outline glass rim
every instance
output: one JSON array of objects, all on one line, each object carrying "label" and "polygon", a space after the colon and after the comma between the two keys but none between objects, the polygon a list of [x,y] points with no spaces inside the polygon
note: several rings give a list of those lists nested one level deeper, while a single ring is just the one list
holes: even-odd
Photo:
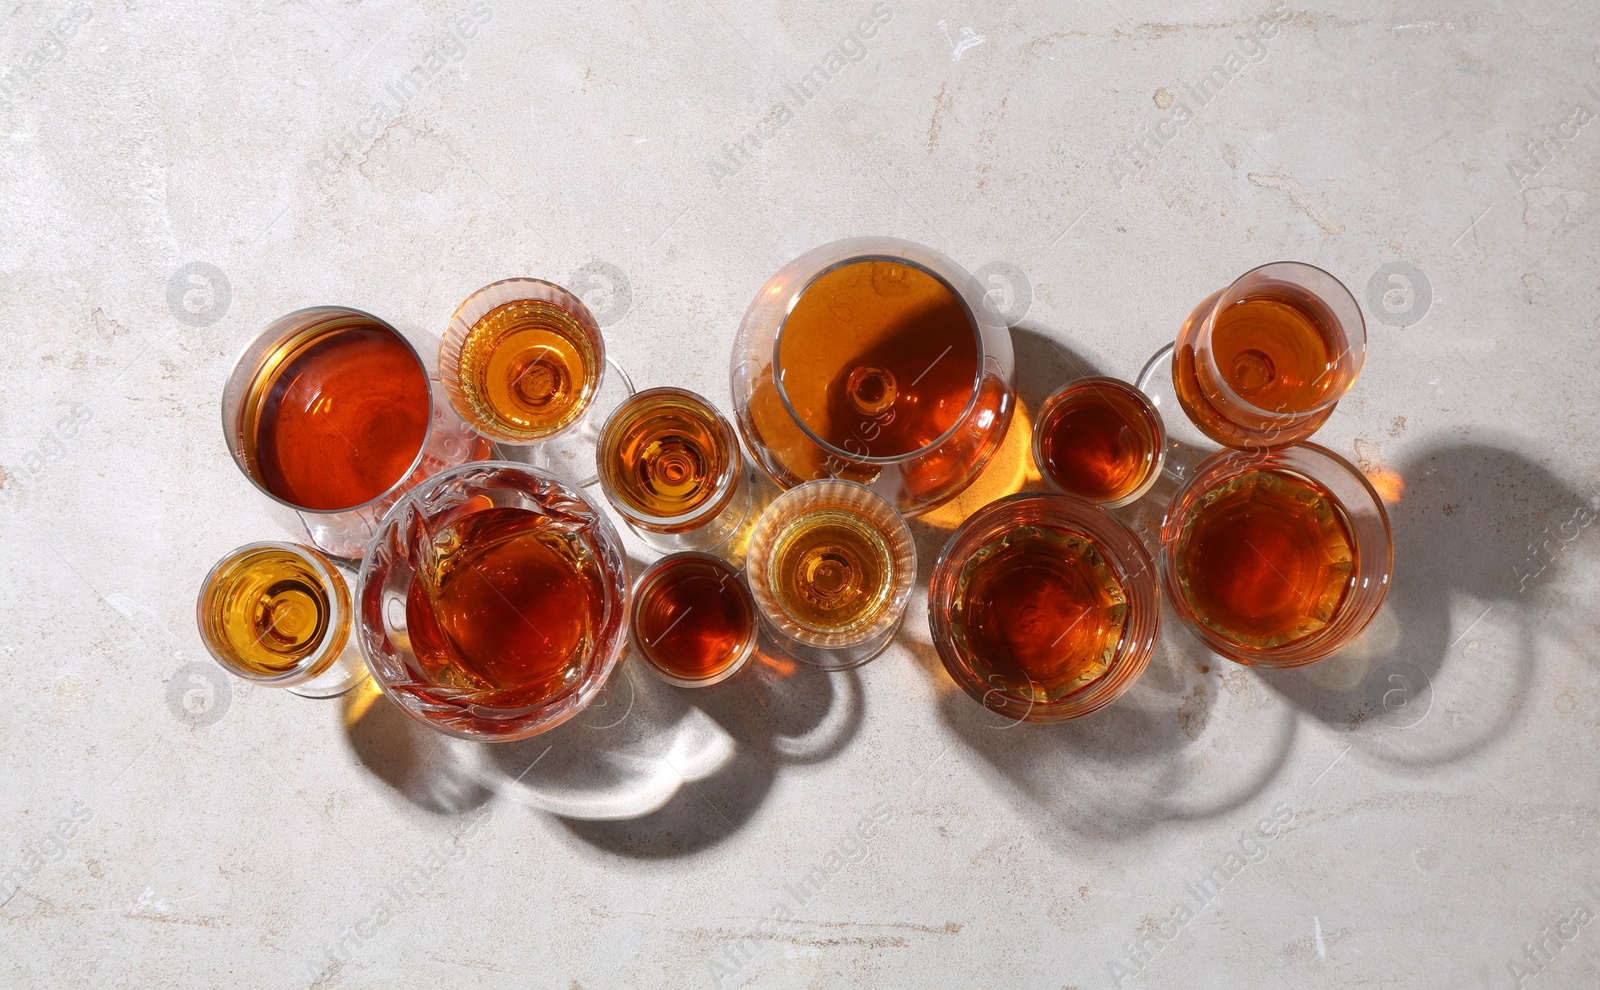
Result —
[{"label": "glass rim", "polygon": [[[703,551],[686,550],[666,554],[648,566],[634,582],[629,611],[628,634],[630,643],[650,672],[667,683],[684,688],[709,687],[727,680],[746,667],[754,656],[759,641],[761,625],[760,612],[743,570],[720,557]],[[738,594],[749,608],[750,629],[735,656],[723,669],[714,674],[698,678],[686,678],[668,671],[655,662],[649,649],[641,644],[635,615],[646,595],[659,580],[662,573],[669,567],[685,560],[699,561],[715,568],[733,580],[738,588]]]},{"label": "glass rim", "polygon": [[[957,685],[984,708],[1017,721],[1044,723],[1065,721],[1087,716],[1118,700],[1142,676],[1154,652],[1161,625],[1161,596],[1156,562],[1135,533],[1104,506],[1077,495],[1051,490],[1026,490],[997,499],[980,508],[949,536],[937,557],[929,582],[929,631],[942,666]],[[975,681],[962,658],[973,651],[957,642],[947,614],[953,601],[945,601],[943,592],[953,592],[961,562],[955,555],[967,542],[985,535],[982,528],[1027,502],[1052,507],[1051,517],[1073,527],[1092,540],[1117,571],[1131,612],[1115,662],[1099,678],[1051,702],[1035,702]],[[1020,714],[1014,712],[1015,705],[991,705],[986,699],[991,695],[1027,706]]]},{"label": "glass rim", "polygon": [[[1286,669],[1314,663],[1339,653],[1361,635],[1381,608],[1393,579],[1394,563],[1393,527],[1383,500],[1364,473],[1335,451],[1313,442],[1301,442],[1279,448],[1257,449],[1221,448],[1197,464],[1192,475],[1174,494],[1161,527],[1161,583],[1182,623],[1209,648],[1230,661],[1265,669]],[[1362,543],[1352,509],[1322,478],[1303,467],[1276,463],[1288,459],[1308,456],[1320,460],[1340,476],[1356,483],[1369,502],[1357,508],[1371,511],[1382,537],[1382,557],[1374,574],[1379,590],[1354,628],[1341,628],[1338,623],[1350,614],[1345,601],[1323,629],[1279,646],[1266,648],[1244,645],[1210,628],[1189,615],[1188,596],[1183,594],[1176,572],[1176,555],[1183,522],[1192,514],[1192,506],[1185,504],[1195,492],[1202,496],[1224,482],[1252,470],[1270,470],[1309,480],[1330,492],[1350,528],[1350,537],[1360,556],[1349,580],[1354,582],[1374,549]],[[1181,518],[1173,514],[1178,507],[1186,510]]]},{"label": "glass rim", "polygon": [[[966,269],[928,247],[898,238],[863,237],[844,239],[811,250],[859,243],[864,251],[841,259],[813,273],[802,287],[791,296],[774,336],[772,347],[773,380],[784,409],[805,437],[829,455],[853,463],[873,465],[890,465],[910,460],[936,449],[959,432],[976,407],[982,395],[986,352],[978,319],[964,293],[945,278],[921,262],[908,257],[866,249],[872,246],[885,247],[903,244],[934,253],[971,279]],[[976,369],[969,398],[951,427],[933,440],[914,450],[891,456],[861,456],[831,444],[819,437],[799,415],[790,401],[783,379],[780,351],[789,316],[800,299],[819,279],[836,270],[854,264],[874,261],[885,261],[908,265],[935,279],[959,301],[972,333],[976,347]]]},{"label": "glass rim", "polygon": [[[482,427],[475,422],[476,413],[459,406],[454,390],[447,387],[444,391],[455,410],[473,431],[493,441],[511,446],[529,446],[549,440],[576,426],[588,411],[603,385],[608,359],[602,329],[582,299],[560,284],[531,276],[514,276],[487,283],[467,295],[452,311],[440,340],[439,359],[441,381],[445,373],[445,356],[458,321],[463,326],[462,341],[477,322],[469,323],[460,315],[481,296],[500,287],[520,285],[535,285],[549,290],[561,300],[556,304],[575,317],[585,330],[596,359],[594,381],[580,407],[574,410],[566,423],[556,429],[532,438],[512,435],[508,431]],[[526,301],[548,301],[532,297],[512,299],[485,310],[483,315],[509,302]]]},{"label": "glass rim", "polygon": [[[688,389],[675,386],[662,386],[635,392],[612,410],[601,426],[597,443],[597,476],[603,495],[626,521],[651,526],[679,527],[701,520],[710,521],[729,504],[744,466],[739,437],[731,422],[705,397]],[[675,516],[658,516],[639,512],[617,495],[607,469],[608,444],[613,427],[619,424],[621,415],[644,399],[670,395],[702,408],[716,425],[729,449],[727,462],[716,480],[713,497],[691,511]]]},{"label": "glass rim", "polygon": [[[288,541],[257,541],[236,547],[218,560],[208,571],[202,581],[196,601],[197,626],[202,644],[214,660],[231,674],[258,685],[289,687],[315,679],[322,671],[316,668],[326,660],[334,660],[342,653],[350,638],[354,607],[350,586],[338,569],[320,552],[308,546]],[[262,675],[242,669],[219,649],[213,640],[206,603],[214,580],[223,569],[265,550],[283,551],[297,557],[310,566],[329,591],[329,615],[327,628],[318,646],[291,670],[272,675]],[[334,632],[342,626],[344,631],[341,637]]]},{"label": "glass rim", "polygon": [[[1041,402],[1033,424],[1032,452],[1042,480],[1053,492],[1076,496],[1109,509],[1127,506],[1147,494],[1159,479],[1166,457],[1167,437],[1164,421],[1154,403],[1146,393],[1136,385],[1113,377],[1096,375],[1079,378],[1064,383]],[[1134,400],[1145,414],[1152,431],[1153,458],[1141,483],[1123,497],[1113,500],[1103,500],[1061,487],[1043,466],[1042,445],[1044,426],[1055,406],[1071,392],[1084,388],[1103,388],[1112,388],[1127,395]]]},{"label": "glass rim", "polygon": [[[336,305],[319,305],[297,309],[277,318],[251,337],[237,355],[225,380],[220,409],[225,438],[232,460],[258,491],[274,501],[299,513],[321,516],[336,516],[365,510],[395,495],[419,469],[426,455],[434,430],[434,405],[437,400],[433,379],[416,348],[408,338],[390,323],[364,310]],[[352,506],[335,509],[319,509],[300,506],[271,492],[242,462],[243,450],[236,449],[235,436],[242,437],[242,423],[230,422],[228,414],[228,390],[243,370],[245,360],[270,334],[286,332],[288,321],[314,313],[347,314],[368,319],[387,330],[403,343],[413,356],[423,377],[428,398],[427,420],[423,436],[413,459],[397,480],[377,496]],[[259,365],[251,375],[250,386],[261,370]]]},{"label": "glass rim", "polygon": [[[1226,391],[1229,402],[1240,406],[1245,413],[1264,419],[1278,418],[1300,420],[1332,409],[1354,385],[1364,365],[1367,337],[1364,314],[1350,289],[1335,275],[1316,265],[1301,261],[1283,260],[1258,265],[1243,273],[1218,292],[1216,299],[1205,319],[1208,333],[1214,325],[1216,316],[1224,306],[1224,301],[1233,289],[1246,279],[1270,269],[1296,268],[1308,270],[1329,279],[1343,292],[1342,300],[1348,300],[1360,332],[1359,347],[1350,347],[1350,334],[1341,321],[1341,330],[1346,330],[1346,346],[1339,356],[1341,361],[1353,353],[1350,381],[1340,394],[1323,400],[1305,409],[1291,412],[1269,410],[1258,406],[1241,396],[1227,382],[1216,362],[1215,351],[1208,346],[1205,350],[1205,359],[1221,388]],[[1321,301],[1327,303],[1321,292],[1312,292]]]}]

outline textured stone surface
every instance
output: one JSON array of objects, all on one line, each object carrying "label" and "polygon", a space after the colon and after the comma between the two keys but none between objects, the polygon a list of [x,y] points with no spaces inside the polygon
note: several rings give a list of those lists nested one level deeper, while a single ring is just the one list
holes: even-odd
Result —
[{"label": "textured stone surface", "polygon": [[[1592,987],[1600,973],[1597,747],[1596,484],[1597,199],[1600,178],[1600,7],[1571,0],[1302,4],[773,2],[738,4],[285,3],[201,7],[130,0],[26,1],[9,6],[0,37],[0,377],[0,654],[10,714],[0,732],[0,986],[618,986],[1516,986]],[[632,302],[607,329],[614,355],[640,385],[682,384],[727,402],[727,351],[744,306],[765,277],[802,249],[869,232],[922,240],[969,267],[1014,266],[1024,400],[1083,370],[1132,378],[1198,300],[1256,263],[1293,257],[1329,268],[1365,302],[1372,337],[1365,374],[1318,439],[1362,466],[1391,495],[1398,563],[1391,601],[1360,645],[1305,673],[1263,675],[1211,657],[1170,621],[1149,673],[1121,703],[1075,725],[1003,727],[953,688],[933,659],[920,592],[898,643],[869,667],[834,678],[769,668],[701,696],[660,688],[631,663],[603,707],[541,741],[491,750],[446,745],[369,695],[322,703],[228,681],[203,659],[190,604],[209,564],[238,543],[292,535],[231,465],[218,430],[217,399],[233,354],[282,312],[331,301],[380,313],[428,349],[458,301],[483,283],[515,274],[574,281],[594,261],[625,273]],[[1399,261],[1425,274],[1431,302],[1379,277]],[[951,519],[916,524],[926,571]],[[1219,896],[1193,893],[1218,868]]]}]

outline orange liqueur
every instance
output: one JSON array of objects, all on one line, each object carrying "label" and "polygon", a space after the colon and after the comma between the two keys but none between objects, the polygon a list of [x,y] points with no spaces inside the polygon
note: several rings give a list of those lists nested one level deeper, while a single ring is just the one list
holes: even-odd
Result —
[{"label": "orange liqueur", "polygon": [[1276,471],[1253,471],[1227,481],[1200,498],[1179,535],[1176,556],[1177,577],[1187,593],[1196,619],[1221,635],[1256,649],[1272,649],[1311,635],[1330,623],[1344,599],[1356,566],[1354,543],[1341,505],[1325,488],[1303,477]]},{"label": "orange liqueur", "polygon": [[462,343],[457,374],[462,394],[477,424],[522,440],[535,440],[554,434],[572,423],[586,408],[599,382],[599,359],[582,324],[571,314],[553,303],[540,300],[518,300],[502,304],[479,318]]},{"label": "orange liqueur", "polygon": [[493,707],[534,706],[554,701],[581,682],[605,616],[605,582],[598,559],[579,535],[543,513],[512,507],[492,507],[463,516],[436,531],[408,592],[406,614],[412,648],[428,680],[455,700],[476,695]]},{"label": "orange liqueur", "polygon": [[390,329],[373,321],[353,316],[287,340],[265,358],[245,401],[243,428],[247,458],[261,484],[274,495],[298,507],[316,510],[337,510],[357,507],[383,494],[403,478],[425,443],[432,405],[425,371],[408,344]]},{"label": "orange liqueur", "polygon": [[723,562],[688,554],[665,560],[639,592],[633,615],[635,641],[647,660],[663,672],[681,680],[696,681],[716,677],[742,658],[752,641],[756,620],[753,602],[739,575]]},{"label": "orange liqueur", "polygon": [[1019,526],[978,548],[960,568],[950,614],[952,632],[966,644],[978,679],[1001,693],[1044,703],[1054,702],[1100,679],[1116,658],[1128,617],[1126,591],[1102,549],[1082,534],[1046,522]]}]

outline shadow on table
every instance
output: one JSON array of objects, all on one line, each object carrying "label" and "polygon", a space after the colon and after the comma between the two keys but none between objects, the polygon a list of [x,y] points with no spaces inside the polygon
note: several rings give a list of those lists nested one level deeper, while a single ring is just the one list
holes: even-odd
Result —
[{"label": "shadow on table", "polygon": [[[1483,748],[1506,731],[1528,703],[1551,597],[1561,588],[1561,575],[1582,546],[1586,525],[1600,510],[1600,497],[1576,490],[1517,451],[1528,443],[1508,436],[1499,444],[1432,440],[1382,480],[1400,493],[1389,509],[1395,544],[1395,570],[1388,598],[1370,629],[1341,654],[1303,669],[1261,672],[1262,681],[1297,707],[1325,723],[1352,732],[1358,744],[1394,766],[1421,768],[1447,763]],[[1470,695],[1452,691],[1449,709],[1469,715],[1464,721],[1443,712],[1434,686],[1448,667],[1451,684],[1470,686]]]}]

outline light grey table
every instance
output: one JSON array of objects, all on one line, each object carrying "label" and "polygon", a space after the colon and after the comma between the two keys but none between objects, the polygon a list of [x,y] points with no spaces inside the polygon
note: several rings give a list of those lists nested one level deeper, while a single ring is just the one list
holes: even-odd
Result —
[{"label": "light grey table", "polygon": [[[8,709],[0,739],[0,984],[9,987],[458,986],[1585,987],[1600,975],[1596,550],[1595,340],[1600,327],[1600,7],[1570,0],[1301,4],[795,2],[547,5],[300,1],[231,8],[127,0],[25,0],[8,8],[0,38],[0,466],[0,644]],[[1364,301],[1371,335],[1365,374],[1319,438],[1384,483],[1397,535],[1394,591],[1370,634],[1343,656],[1297,674],[1264,675],[1209,656],[1171,622],[1146,677],[1117,705],[1076,725],[1004,727],[954,689],[933,659],[920,592],[896,646],[854,675],[753,675],[702,697],[659,687],[631,662],[584,719],[533,743],[493,749],[449,745],[366,693],[318,703],[228,680],[208,664],[193,629],[192,598],[208,565],[238,543],[289,536],[226,457],[216,407],[229,361],[251,334],[287,310],[330,301],[380,313],[427,347],[459,300],[493,278],[527,274],[588,285],[618,360],[640,386],[682,384],[727,403],[727,352],[743,309],[765,277],[805,248],[872,232],[917,239],[986,274],[1016,320],[1024,402],[1083,370],[1131,378],[1197,301],[1256,263],[1292,257],[1331,269]],[[918,537],[929,558],[947,532],[925,522]]]}]

